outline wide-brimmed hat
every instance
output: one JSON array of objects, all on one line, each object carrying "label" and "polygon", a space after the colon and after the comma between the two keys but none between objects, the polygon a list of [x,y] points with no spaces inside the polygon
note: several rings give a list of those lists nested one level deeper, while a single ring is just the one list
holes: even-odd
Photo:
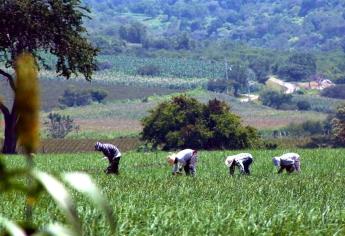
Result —
[{"label": "wide-brimmed hat", "polygon": [[227,167],[231,167],[233,162],[234,162],[235,158],[236,157],[232,157],[230,156],[225,159],[225,164]]},{"label": "wide-brimmed hat", "polygon": [[167,156],[167,161],[169,165],[173,165],[175,161],[176,157],[176,153],[172,153]]}]

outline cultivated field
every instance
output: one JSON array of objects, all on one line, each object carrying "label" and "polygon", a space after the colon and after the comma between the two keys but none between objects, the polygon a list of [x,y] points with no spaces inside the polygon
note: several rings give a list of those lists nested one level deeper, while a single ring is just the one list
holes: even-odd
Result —
[{"label": "cultivated field", "polygon": [[[285,174],[278,176],[271,162],[271,157],[282,153],[287,150],[263,151],[251,151],[255,159],[252,169],[252,175],[248,177],[229,177],[223,160],[226,155],[236,153],[232,151],[201,152],[197,170],[197,176],[193,178],[183,176],[175,177],[171,176],[170,167],[165,164],[166,153],[125,153],[120,163],[121,176],[107,176],[102,173],[107,163],[101,159],[101,153],[57,155],[40,155],[35,158],[37,168],[58,176],[65,171],[84,171],[92,176],[109,200],[117,217],[117,232],[122,235],[267,235],[345,235],[345,171],[344,149],[323,149],[321,150],[288,150],[300,153],[302,162],[302,173],[289,175]],[[79,215],[82,219],[85,235],[110,235],[109,228],[100,212],[94,209],[85,198],[73,191]],[[36,225],[44,225],[50,222],[63,220],[60,212],[51,199],[46,195],[41,197],[34,210],[34,217]],[[23,217],[24,197],[18,193],[1,193],[0,198],[0,212],[11,219],[20,221]],[[9,167],[24,166],[24,158],[9,156],[4,158]]]}]

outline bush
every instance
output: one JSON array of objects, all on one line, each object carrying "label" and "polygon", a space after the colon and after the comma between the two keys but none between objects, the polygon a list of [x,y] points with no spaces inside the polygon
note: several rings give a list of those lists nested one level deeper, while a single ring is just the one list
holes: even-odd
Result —
[{"label": "bush", "polygon": [[50,137],[55,138],[62,138],[66,137],[69,133],[73,131],[73,129],[79,129],[79,126],[74,125],[74,120],[69,117],[70,116],[65,116],[55,113],[50,113],[48,116],[49,121],[46,121],[45,124],[48,128],[47,129],[48,132]]},{"label": "bush", "polygon": [[312,75],[316,73],[316,61],[315,57],[311,54],[301,53],[296,53],[292,55],[291,55],[286,62],[279,67],[278,72],[279,77],[283,78],[288,81],[302,81],[307,79]]},{"label": "bush", "polygon": [[104,100],[107,95],[107,91],[101,89],[81,90],[79,90],[73,87],[70,87],[65,90],[63,95],[59,98],[59,102],[61,106],[61,107],[65,107],[82,106],[88,105],[93,101],[95,101],[100,102]]},{"label": "bush", "polygon": [[345,84],[339,84],[341,85],[332,86],[334,87],[329,87],[325,89],[321,92],[321,95],[327,97],[341,99],[345,99]]},{"label": "bush", "polygon": [[260,100],[261,100],[263,105],[279,109],[284,105],[282,104],[288,104],[290,103],[292,99],[292,95],[288,94],[284,94],[280,92],[272,90],[264,90],[260,95]]},{"label": "bush", "polygon": [[159,76],[161,73],[160,68],[158,66],[154,65],[146,65],[137,69],[137,74],[141,75],[142,76]]},{"label": "bush", "polygon": [[241,123],[240,117],[230,112],[229,106],[224,102],[216,100],[210,100],[207,104],[203,104],[192,98],[185,95],[174,97],[170,100],[158,105],[155,109],[151,110],[149,115],[142,120],[143,127],[142,139],[153,144],[154,147],[161,146],[164,150],[184,148],[207,149],[234,149],[247,148],[256,146],[259,140],[257,132],[254,128],[248,126],[244,127]]},{"label": "bush", "polygon": [[298,110],[302,111],[306,111],[311,109],[311,104],[307,101],[298,101],[296,105],[298,109]]},{"label": "bush", "polygon": [[222,93],[226,91],[228,86],[227,85],[227,81],[223,80],[209,80],[207,84],[207,90],[215,92],[219,92]]},{"label": "bush", "polygon": [[94,101],[96,101],[100,103],[107,97],[108,93],[106,90],[102,89],[91,89],[89,92],[91,96],[91,99]]}]

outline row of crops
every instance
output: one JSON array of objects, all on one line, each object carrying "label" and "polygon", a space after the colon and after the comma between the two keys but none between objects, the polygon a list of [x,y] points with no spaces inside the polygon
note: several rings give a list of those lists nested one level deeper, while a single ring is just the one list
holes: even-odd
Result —
[{"label": "row of crops", "polygon": [[[120,137],[122,138],[96,140],[94,139],[43,139],[39,148],[38,153],[77,153],[90,152],[94,151],[94,146],[97,141],[99,141],[107,143],[111,143],[119,147],[120,150],[125,151],[133,150],[137,148],[141,143],[139,139],[135,137]],[[19,147],[19,153],[23,152]],[[0,140],[0,144],[2,144],[3,140]]]},{"label": "row of crops", "polygon": [[[123,154],[120,164],[120,176],[108,176],[102,173],[107,163],[101,160],[101,153],[94,153],[51,155],[38,155],[35,159],[36,167],[58,176],[65,171],[82,171],[91,175],[108,200],[117,219],[117,235],[345,235],[345,207],[344,174],[345,162],[343,149],[321,149],[313,150],[299,149],[294,151],[300,154],[302,171],[300,174],[278,174],[271,161],[272,157],[283,153],[287,150],[246,150],[252,154],[255,160],[251,168],[252,172],[251,176],[239,176],[237,170],[234,177],[228,176],[228,170],[224,163],[224,156],[239,153],[235,151],[218,151],[210,152],[200,151],[196,177],[171,176],[171,167],[166,164],[165,157],[169,154],[164,152],[150,153],[127,152]],[[81,218],[84,235],[112,235],[107,222],[100,212],[93,207],[88,199],[77,193],[73,193],[77,203],[77,213]],[[52,222],[63,222],[64,218],[53,200],[44,193],[34,205],[34,223],[39,226]],[[0,213],[15,221],[21,221],[23,217],[23,209],[24,195],[14,191],[0,194]],[[23,166],[26,160],[19,156],[8,156],[4,158],[7,165],[13,168]]]},{"label": "row of crops", "polygon": [[99,59],[102,62],[107,62],[111,64],[111,71],[124,74],[131,75],[137,75],[137,70],[142,67],[146,65],[153,65],[159,68],[161,77],[193,78],[223,78],[225,73],[225,62],[221,62],[212,60],[200,59],[184,58],[162,57],[139,57],[124,55],[113,55],[111,56],[100,56]]}]

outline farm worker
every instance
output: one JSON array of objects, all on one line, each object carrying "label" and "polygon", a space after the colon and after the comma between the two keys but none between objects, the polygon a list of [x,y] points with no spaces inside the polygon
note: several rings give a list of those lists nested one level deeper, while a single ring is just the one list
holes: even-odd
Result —
[{"label": "farm worker", "polygon": [[279,167],[278,173],[282,173],[285,168],[288,173],[291,173],[295,171],[300,172],[300,158],[299,154],[295,153],[286,153],[281,156],[275,157],[272,158],[273,163],[278,169]]},{"label": "farm worker", "polygon": [[190,175],[194,176],[196,171],[196,167],[197,159],[198,159],[197,152],[196,150],[188,149],[184,149],[177,153],[172,154],[168,156],[167,160],[170,165],[173,165],[173,169],[172,171],[173,175],[175,175],[180,172],[183,168],[186,174],[186,175]]},{"label": "farm worker", "polygon": [[114,145],[105,143],[97,142],[96,142],[95,146],[95,150],[103,152],[104,156],[105,156],[104,159],[106,159],[109,161],[109,165],[105,171],[106,174],[119,174],[119,164],[121,156],[121,153],[118,148]]},{"label": "farm worker", "polygon": [[245,174],[250,175],[250,170],[249,168],[253,161],[253,158],[251,154],[249,153],[240,153],[240,154],[229,156],[226,158],[225,163],[226,166],[229,167],[229,173],[230,175],[234,175],[235,167],[237,166],[239,169],[241,174]]}]

